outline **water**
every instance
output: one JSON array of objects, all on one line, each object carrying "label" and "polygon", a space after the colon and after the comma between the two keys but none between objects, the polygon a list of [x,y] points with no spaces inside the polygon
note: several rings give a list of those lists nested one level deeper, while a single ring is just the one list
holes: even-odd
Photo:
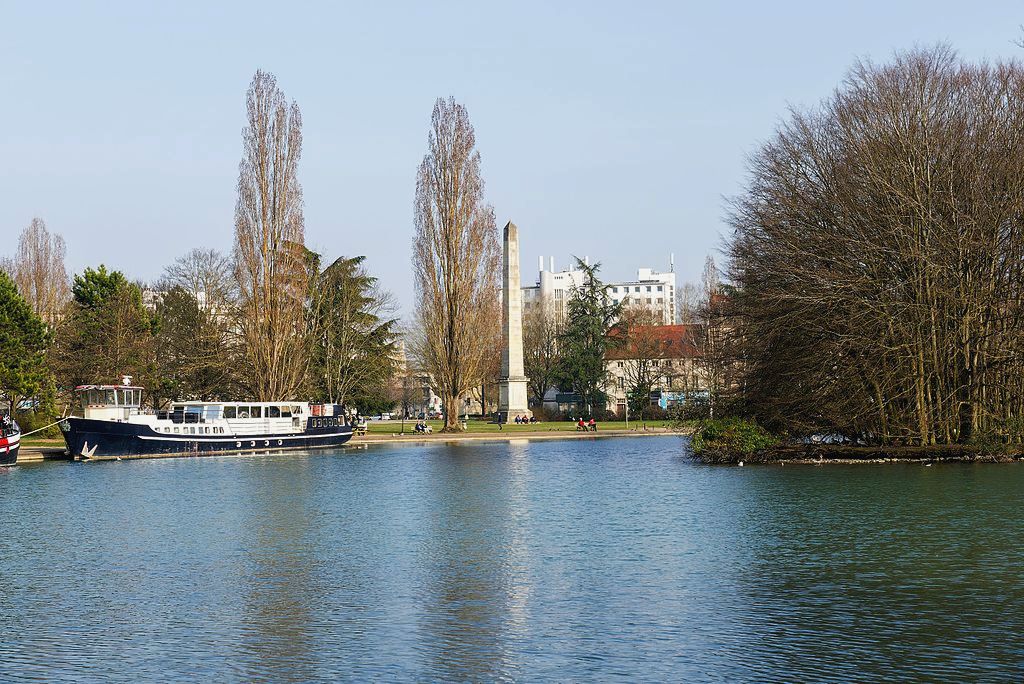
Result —
[{"label": "water", "polygon": [[1022,549],[1018,512],[1024,465],[889,465],[708,468],[684,459],[685,440],[656,438],[379,447],[314,454],[24,466],[0,471],[0,571],[0,680],[215,681],[407,680],[940,681],[1019,681],[1024,673]]}]

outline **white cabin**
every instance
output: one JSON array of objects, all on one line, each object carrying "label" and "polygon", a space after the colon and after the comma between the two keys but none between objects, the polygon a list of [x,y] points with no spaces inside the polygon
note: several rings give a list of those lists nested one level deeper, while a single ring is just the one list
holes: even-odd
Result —
[{"label": "white cabin", "polygon": [[143,388],[130,385],[130,378],[126,378],[127,382],[121,385],[86,385],[75,388],[80,394],[81,408],[86,419],[118,422],[149,426],[153,431],[164,435],[227,436],[277,435],[302,433],[309,428],[330,428],[346,425],[344,417],[334,415],[333,406],[295,402],[254,402],[184,401],[171,403],[168,411],[153,412],[142,408],[141,403]]}]

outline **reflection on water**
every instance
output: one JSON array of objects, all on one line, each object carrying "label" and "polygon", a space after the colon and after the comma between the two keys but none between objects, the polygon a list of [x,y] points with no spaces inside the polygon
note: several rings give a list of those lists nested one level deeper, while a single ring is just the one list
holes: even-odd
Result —
[{"label": "reflection on water", "polygon": [[183,679],[261,681],[395,680],[518,681],[590,679],[702,681],[1019,680],[1024,669],[1023,614],[1017,609],[1024,590],[1016,501],[1024,479],[1019,465],[708,468],[690,464],[677,437],[388,447],[320,454],[28,466],[0,471],[0,566],[5,586],[0,592],[0,681],[156,680]]}]

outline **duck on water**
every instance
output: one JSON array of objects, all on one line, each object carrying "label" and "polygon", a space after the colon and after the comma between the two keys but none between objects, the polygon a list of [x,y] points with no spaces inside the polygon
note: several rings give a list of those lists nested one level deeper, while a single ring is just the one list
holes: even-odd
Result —
[{"label": "duck on water", "polygon": [[125,377],[120,385],[84,385],[76,388],[83,416],[70,416],[60,423],[69,454],[74,458],[98,459],[168,455],[209,455],[221,453],[338,447],[350,440],[352,428],[341,415],[335,415],[334,406],[292,401],[268,402],[251,402],[184,401],[171,403],[169,411],[153,412],[141,408],[142,387],[131,385],[131,377]]}]

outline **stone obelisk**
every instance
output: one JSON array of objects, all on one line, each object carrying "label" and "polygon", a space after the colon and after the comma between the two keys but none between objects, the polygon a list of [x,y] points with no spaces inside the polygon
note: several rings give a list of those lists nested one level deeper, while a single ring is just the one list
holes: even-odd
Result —
[{"label": "stone obelisk", "polygon": [[499,420],[503,422],[514,421],[516,416],[529,417],[533,414],[528,408],[527,387],[528,378],[524,375],[522,324],[522,295],[520,278],[518,228],[510,221],[503,229],[503,302],[502,329],[503,347],[501,376],[499,380]]}]

